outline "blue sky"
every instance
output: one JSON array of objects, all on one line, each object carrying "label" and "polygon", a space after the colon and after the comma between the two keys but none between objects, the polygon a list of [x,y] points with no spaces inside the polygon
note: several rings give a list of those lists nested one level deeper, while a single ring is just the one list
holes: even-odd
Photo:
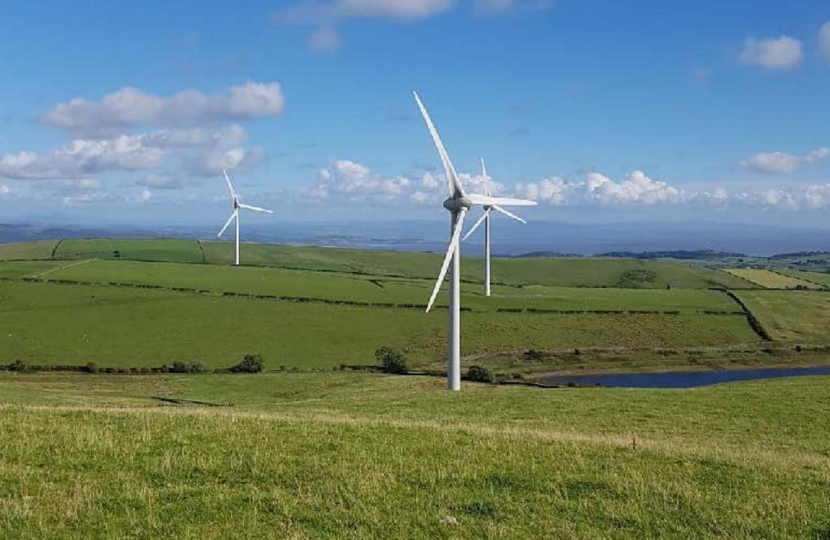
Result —
[{"label": "blue sky", "polygon": [[458,170],[467,173],[470,189],[480,189],[478,158],[486,157],[490,176],[501,193],[535,198],[540,204],[525,214],[532,219],[602,222],[629,219],[697,219],[824,226],[830,207],[830,9],[827,1],[493,0],[288,0],[276,2],[17,2],[5,8],[0,30],[4,84],[0,85],[0,214],[2,221],[36,219],[69,222],[177,223],[222,224],[228,202],[219,169],[228,167],[246,201],[275,209],[277,220],[445,218],[440,202],[445,195],[438,157],[410,94],[417,89],[431,113]]}]

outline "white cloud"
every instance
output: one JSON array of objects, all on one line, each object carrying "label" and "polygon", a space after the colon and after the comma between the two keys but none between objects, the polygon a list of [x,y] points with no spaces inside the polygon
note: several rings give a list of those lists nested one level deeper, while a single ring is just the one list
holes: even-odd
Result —
[{"label": "white cloud", "polygon": [[229,171],[241,169],[248,169],[259,163],[264,157],[264,150],[260,148],[252,148],[248,149],[241,147],[224,150],[215,150],[203,152],[195,158],[190,160],[186,164],[187,170],[193,175],[206,177],[220,175],[223,169]]},{"label": "white cloud", "polygon": [[475,0],[473,7],[475,13],[481,15],[497,15],[511,10],[532,11],[540,11],[553,8],[556,4],[556,0]]},{"label": "white cloud", "polygon": [[746,39],[739,58],[745,63],[771,70],[782,70],[795,68],[800,64],[803,57],[802,45],[800,41],[791,37],[782,35],[778,38],[759,40],[751,38]]},{"label": "white cloud", "polygon": [[781,174],[794,172],[801,167],[816,164],[824,160],[830,156],[830,148],[823,147],[814,150],[803,155],[796,155],[780,152],[759,153],[746,160],[740,162],[743,167],[757,172],[769,174]]},{"label": "white cloud", "polygon": [[237,124],[232,125],[219,129],[191,128],[187,129],[176,129],[160,130],[141,136],[143,143],[147,146],[163,148],[200,148],[216,146],[225,148],[239,146],[247,139],[247,133],[245,129]]},{"label": "white cloud", "polygon": [[11,188],[7,185],[3,184],[5,185],[0,185],[0,197],[5,197],[9,196],[12,192]]},{"label": "white cloud", "polygon": [[818,43],[818,48],[820,56],[827,62],[830,63],[830,22],[823,25],[820,30],[819,34]]},{"label": "white cloud", "polygon": [[137,181],[136,184],[144,187],[158,189],[180,189],[184,187],[184,184],[181,179],[162,175],[151,174]]},{"label": "white cloud", "polygon": [[152,193],[149,189],[145,188],[146,189],[143,189],[140,195],[140,198],[142,202],[146,202],[153,198],[153,194]]},{"label": "white cloud", "polygon": [[453,5],[455,0],[332,0],[327,2],[315,1],[305,1],[291,7],[276,10],[272,14],[272,19],[276,22],[299,23],[326,24],[350,18],[383,18],[397,20],[416,20],[430,17],[446,10]]},{"label": "white cloud", "polygon": [[275,23],[296,24],[310,24],[318,27],[309,37],[309,47],[314,51],[328,51],[337,48],[340,43],[340,38],[334,26],[349,19],[366,18],[376,18],[402,22],[408,22],[426,19],[444,12],[455,4],[457,0],[331,0],[327,1],[307,0],[292,6],[275,10],[270,16]]},{"label": "white cloud", "polygon": [[516,186],[517,195],[540,202],[558,206],[569,205],[586,205],[617,206],[635,204],[653,205],[659,203],[678,203],[687,201],[691,196],[682,189],[672,186],[665,182],[651,179],[641,171],[635,170],[622,181],[615,181],[606,176],[596,172],[588,173],[578,180],[569,182],[559,177],[546,178],[537,182],[521,183]]},{"label": "white cloud", "polygon": [[44,154],[39,154],[32,152],[21,152],[17,154],[4,154],[0,160],[0,177],[16,179],[42,179],[75,178],[111,170],[139,170],[157,167],[166,153],[163,149],[145,146],[141,136],[131,136],[123,135],[111,140],[87,140],[79,139],[73,140],[64,146]]},{"label": "white cloud", "polygon": [[309,47],[315,51],[330,51],[338,48],[340,44],[340,38],[338,33],[333,29],[329,27],[321,27],[312,33],[309,37]]},{"label": "white cloud", "polygon": [[105,96],[97,102],[76,98],[66,103],[59,104],[39,117],[41,122],[52,127],[69,130],[74,133],[100,135],[122,130],[132,126],[147,125],[170,127],[187,127],[219,121],[240,121],[281,114],[284,107],[284,99],[279,82],[259,83],[249,81],[244,85],[233,87],[222,93],[208,96],[196,90],[187,90],[168,97],[154,95],[135,88],[127,87]]},{"label": "white cloud", "polygon": [[339,196],[354,200],[388,200],[395,199],[407,194],[415,184],[412,180],[402,176],[391,178],[383,178],[373,174],[365,165],[349,160],[335,160],[328,167],[319,170],[317,174],[317,184],[312,191],[312,195],[318,198],[328,198],[334,196]]}]

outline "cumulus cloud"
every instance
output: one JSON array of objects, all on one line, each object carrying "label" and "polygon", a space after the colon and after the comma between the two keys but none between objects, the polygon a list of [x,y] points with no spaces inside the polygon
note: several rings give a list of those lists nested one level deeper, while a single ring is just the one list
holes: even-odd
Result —
[{"label": "cumulus cloud", "polygon": [[759,153],[746,160],[741,162],[741,166],[759,173],[772,174],[777,174],[792,173],[802,167],[816,164],[826,159],[830,156],[830,148],[823,147],[814,150],[803,155],[796,155],[780,152]]},{"label": "cumulus cloud", "polygon": [[341,196],[352,199],[377,200],[387,200],[399,198],[413,186],[412,180],[402,176],[391,178],[383,178],[374,174],[364,165],[348,160],[335,160],[326,168],[320,169],[317,174],[317,184],[312,191],[312,195],[318,198],[328,198],[334,196]]},{"label": "cumulus cloud", "polygon": [[457,0],[333,0],[325,1],[307,0],[291,6],[273,11],[271,17],[274,22],[288,24],[308,24],[318,27],[309,37],[309,47],[315,51],[329,51],[337,48],[340,44],[340,38],[335,28],[340,23],[349,19],[366,18],[376,18],[402,22],[408,22],[426,19],[446,11],[455,4]]},{"label": "cumulus cloud", "polygon": [[153,168],[159,165],[165,154],[164,149],[145,146],[141,136],[131,136],[123,135],[111,140],[73,140],[64,146],[44,154],[32,152],[22,152],[15,154],[4,154],[0,160],[0,177],[15,179],[47,179],[74,178],[110,170],[137,170]]},{"label": "cumulus cloud", "polygon": [[248,148],[238,147],[225,150],[212,150],[203,152],[186,162],[186,168],[189,173],[195,176],[211,177],[221,174],[222,170],[230,171],[240,169],[250,169],[264,159],[264,150],[260,148]]},{"label": "cumulus cloud", "polygon": [[800,41],[794,38],[783,35],[777,38],[758,40],[751,38],[746,39],[740,55],[741,61],[749,65],[753,65],[772,70],[783,70],[795,68],[801,63],[803,56],[802,45]]},{"label": "cumulus cloud", "polygon": [[558,206],[569,205],[586,205],[617,206],[633,204],[653,205],[659,203],[680,203],[688,200],[692,196],[680,188],[672,186],[665,182],[651,179],[641,171],[635,169],[624,180],[615,181],[606,176],[593,171],[574,181],[567,181],[559,177],[546,178],[536,182],[519,183],[516,187],[516,193],[523,197],[540,202]]},{"label": "cumulus cloud", "polygon": [[168,97],[150,94],[136,88],[126,87],[105,96],[99,101],[90,101],[80,98],[75,98],[68,102],[59,104],[52,109],[40,115],[39,119],[43,124],[81,134],[108,134],[135,126],[146,125],[165,127],[192,127],[200,124],[224,121],[240,121],[281,114],[284,108],[284,99],[280,84],[276,82],[260,83],[250,81],[243,85],[232,87],[222,93],[209,96],[197,90],[187,90]]},{"label": "cumulus cloud", "polygon": [[820,56],[827,62],[830,63],[830,23],[825,23],[821,28],[819,33],[818,44],[818,48]]}]

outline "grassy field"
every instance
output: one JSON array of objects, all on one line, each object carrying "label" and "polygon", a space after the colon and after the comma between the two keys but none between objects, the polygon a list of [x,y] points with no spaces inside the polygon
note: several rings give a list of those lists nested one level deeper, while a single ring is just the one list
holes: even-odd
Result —
[{"label": "grassy field", "polygon": [[807,291],[741,291],[737,294],[747,305],[774,339],[783,341],[802,342],[827,342],[830,335],[830,293]]},{"label": "grassy field", "polygon": [[58,242],[57,240],[44,240],[46,241],[27,242],[0,244],[0,260],[19,260],[42,259],[50,259],[53,251]]},{"label": "grassy field", "polygon": [[830,288],[830,273],[826,272],[805,271],[795,270],[779,270],[780,273],[788,276],[822,286],[823,287]]},{"label": "grassy field", "polygon": [[[132,376],[0,375],[0,537],[7,538],[408,538],[823,539],[830,533],[830,444],[822,427],[830,410],[825,377],[738,384],[684,391],[589,389],[548,390],[470,385],[460,394],[446,394],[441,380],[354,374],[299,374],[236,376]],[[223,407],[164,404],[158,398],[213,402]]]},{"label": "grassy field", "polygon": [[768,289],[821,289],[822,287],[808,281],[780,273],[767,270],[757,269],[729,269],[727,272]]},{"label": "grassy field", "polygon": [[[5,282],[0,283],[0,363],[7,363],[19,358],[35,364],[84,364],[90,361],[102,366],[158,366],[178,360],[200,360],[212,367],[227,367],[238,362],[245,353],[259,353],[265,356],[270,367],[330,368],[345,364],[373,364],[373,351],[382,345],[404,349],[418,365],[444,361],[446,311],[439,310],[426,314],[417,309],[403,309],[292,302],[227,297],[123,287]],[[721,345],[757,342],[757,337],[742,316],[634,314],[536,314],[471,312],[461,318],[464,330],[463,353],[468,354],[516,349],[603,346],[636,347],[645,341],[656,346],[678,346]]]},{"label": "grassy field", "polygon": [[[414,304],[425,306],[433,285],[432,280],[365,276],[327,272],[314,272],[271,268],[192,265],[123,261],[83,260],[57,267],[55,262],[0,262],[0,276],[18,277],[39,276],[46,280],[62,280],[99,283],[114,283],[156,285],[173,288],[188,288],[220,294],[227,291],[248,294],[350,301],[368,303]],[[484,298],[479,284],[463,283],[464,307],[482,311],[492,311],[500,309],[516,309],[634,311],[678,311],[684,313],[739,311],[738,305],[721,292],[698,289],[612,289],[535,286],[519,287],[494,286],[492,298]],[[447,306],[446,293],[437,298],[437,306]]]},{"label": "grassy field", "polygon": [[[670,285],[680,288],[752,288],[751,284],[725,272],[660,260],[644,261],[629,259],[601,259],[581,258],[569,259],[495,258],[492,263],[494,282],[509,285],[525,285],[529,284],[572,287],[666,288]],[[431,279],[440,266],[440,256],[432,254],[314,247],[303,247],[257,244],[242,244],[242,258],[244,265],[269,266],[307,270]],[[225,265],[231,264],[233,244],[224,242],[202,242],[179,240],[94,239],[61,241],[54,256],[61,259],[107,259],[207,263]],[[56,242],[0,245],[0,260],[49,258]],[[481,259],[471,258],[464,261],[464,280],[480,282],[483,278],[483,266]]]}]

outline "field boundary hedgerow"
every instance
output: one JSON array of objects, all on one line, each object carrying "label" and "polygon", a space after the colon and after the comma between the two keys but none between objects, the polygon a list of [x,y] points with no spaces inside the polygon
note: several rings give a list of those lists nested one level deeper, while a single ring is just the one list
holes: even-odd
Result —
[{"label": "field boundary hedgerow", "polygon": [[[233,291],[220,291],[187,287],[175,287],[142,283],[107,281],[88,281],[64,279],[44,279],[34,276],[21,277],[23,278],[0,277],[0,282],[34,283],[76,286],[97,286],[142,289],[216,297],[239,298],[254,300],[335,305],[393,309],[422,310],[426,308],[426,304],[382,302],[371,302],[311,297],[264,294]],[[684,315],[680,310],[627,310],[605,309],[561,310],[538,308],[499,308],[494,311],[483,310],[462,306],[461,310],[465,312],[490,313],[519,313],[545,315],[585,315],[592,314],[625,315],[662,315],[677,316]],[[718,310],[699,310],[685,315],[734,316],[748,316],[745,312]],[[447,310],[448,306],[435,305],[432,309]]]},{"label": "field boundary hedgerow", "polygon": [[735,293],[727,289],[712,289],[715,290],[720,290],[741,306],[747,318],[747,320],[750,326],[761,339],[765,341],[774,341],[769,333],[763,326],[760,321],[750,309],[747,304],[742,301]]}]

